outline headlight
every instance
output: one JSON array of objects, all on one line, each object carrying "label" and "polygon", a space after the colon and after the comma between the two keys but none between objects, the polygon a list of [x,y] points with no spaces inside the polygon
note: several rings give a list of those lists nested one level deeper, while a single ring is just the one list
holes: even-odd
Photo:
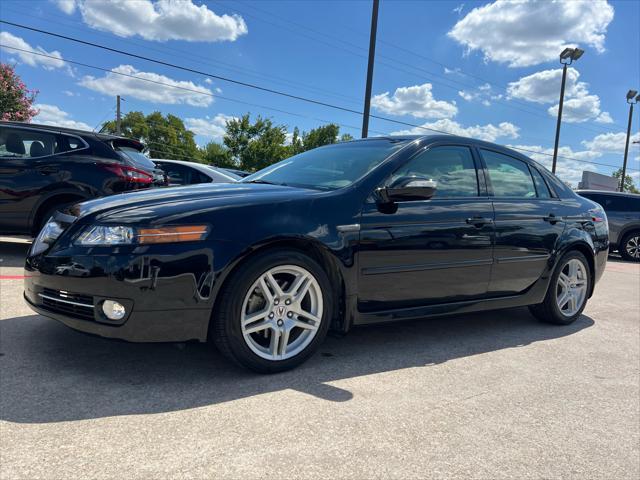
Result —
[{"label": "headlight", "polygon": [[207,225],[191,225],[187,226],[176,226],[153,228],[137,228],[125,226],[90,226],[78,236],[75,243],[84,246],[98,246],[165,243],[193,241],[201,240],[205,238],[209,230]]},{"label": "headlight", "polygon": [[92,226],[82,232],[76,241],[77,244],[86,246],[105,245],[121,245],[132,244],[134,239],[134,233],[133,228],[122,226]]},{"label": "headlight", "polygon": [[42,229],[33,243],[31,250],[31,255],[36,255],[45,251],[51,246],[64,230],[64,228],[56,221],[55,221],[52,216]]}]

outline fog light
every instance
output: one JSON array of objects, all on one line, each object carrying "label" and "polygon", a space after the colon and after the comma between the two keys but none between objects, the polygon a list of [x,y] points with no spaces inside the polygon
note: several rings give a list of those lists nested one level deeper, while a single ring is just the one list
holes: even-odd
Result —
[{"label": "fog light", "polygon": [[125,307],[121,304],[115,301],[111,300],[105,300],[102,305],[102,309],[106,317],[111,320],[120,320],[125,317],[126,311]]}]

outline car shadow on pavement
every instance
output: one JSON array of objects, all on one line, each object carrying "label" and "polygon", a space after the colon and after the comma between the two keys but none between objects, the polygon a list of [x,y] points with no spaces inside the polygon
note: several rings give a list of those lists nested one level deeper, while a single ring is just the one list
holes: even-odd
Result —
[{"label": "car shadow on pavement", "polygon": [[0,268],[19,267],[23,267],[25,263],[25,259],[31,245],[30,243],[21,242],[4,242],[0,241]]},{"label": "car shadow on pavement", "polygon": [[0,321],[0,419],[19,423],[43,423],[79,420],[124,415],[158,413],[200,407],[285,389],[293,389],[329,401],[340,402],[352,400],[353,393],[326,383],[342,379],[414,367],[423,367],[459,358],[571,335],[594,324],[592,319],[584,315],[570,326],[547,325],[536,321],[525,308],[357,328],[342,338],[328,337],[317,355],[296,370],[276,375],[257,375],[235,366],[224,358],[210,345],[193,343],[183,344],[136,344],[98,338],[76,332],[52,320],[36,315],[18,317]]}]

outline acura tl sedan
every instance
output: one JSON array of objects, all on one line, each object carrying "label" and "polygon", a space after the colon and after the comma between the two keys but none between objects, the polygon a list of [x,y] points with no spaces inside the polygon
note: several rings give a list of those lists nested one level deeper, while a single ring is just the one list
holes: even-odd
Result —
[{"label": "acura tl sedan", "polygon": [[527,305],[538,319],[564,326],[578,319],[604,270],[608,248],[607,216],[599,205],[577,195],[534,161],[510,149],[480,141],[450,136],[407,136],[374,138],[325,146],[289,158],[234,183],[150,190],[88,201],[53,215],[35,240],[26,261],[25,299],[34,310],[83,332],[132,341],[212,341],[229,359],[258,372],[278,372],[295,367],[311,356],[331,329],[342,333],[357,325]]}]

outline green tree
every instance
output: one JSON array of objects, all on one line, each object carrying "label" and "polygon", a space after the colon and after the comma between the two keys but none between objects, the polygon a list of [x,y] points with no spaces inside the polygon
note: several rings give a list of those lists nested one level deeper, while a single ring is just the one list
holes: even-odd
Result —
[{"label": "green tree", "polygon": [[[640,191],[635,185],[633,179],[630,175],[625,174],[624,185],[624,191],[632,193],[640,193]],[[612,175],[618,179],[620,179],[622,175],[622,167],[612,174]]]},{"label": "green tree", "polygon": [[354,140],[354,138],[351,134],[345,133],[340,138],[340,142],[345,142],[349,141]]},{"label": "green tree", "polygon": [[[174,115],[168,114],[164,116],[157,111],[145,116],[142,112],[134,111],[126,114],[121,120],[121,131],[124,136],[142,141],[148,147],[150,158],[162,158],[202,162],[202,155],[194,140],[194,133],[186,129],[182,120]],[[104,124],[101,131],[112,134],[116,134],[116,121],[109,121]]]},{"label": "green tree", "polygon": [[282,125],[274,125],[270,119],[264,119],[259,115],[253,124],[250,119],[250,114],[248,113],[237,119],[228,120],[226,133],[223,140],[230,153],[232,159],[241,168],[248,171],[253,171],[261,169],[287,157],[288,149],[284,144],[286,137],[286,128]]},{"label": "green tree", "polygon": [[335,124],[329,124],[327,125],[321,126],[311,130],[307,133],[303,133],[303,143],[305,151],[325,145],[336,143],[338,140],[339,130],[339,126]]},{"label": "green tree", "polygon": [[201,151],[201,155],[204,163],[210,164],[210,165],[223,168],[239,168],[232,158],[231,153],[222,143],[212,142],[207,143]]},{"label": "green tree", "polygon": [[37,90],[29,90],[21,79],[16,74],[13,66],[4,63],[0,63],[0,120],[9,121],[13,121],[30,122],[34,116],[38,115],[38,110],[32,106],[38,92]]}]

